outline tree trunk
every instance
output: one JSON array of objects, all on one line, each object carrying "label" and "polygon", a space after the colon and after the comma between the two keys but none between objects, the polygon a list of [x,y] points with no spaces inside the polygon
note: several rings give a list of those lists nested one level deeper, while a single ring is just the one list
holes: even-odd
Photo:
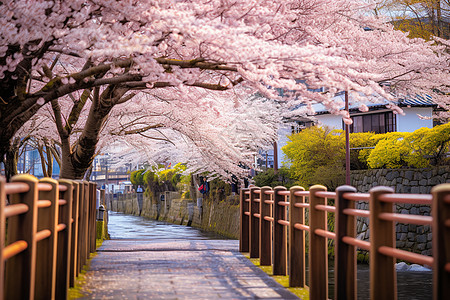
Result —
[{"label": "tree trunk", "polygon": [[73,151],[71,150],[70,143],[62,141],[62,164],[60,174],[60,178],[73,179],[82,179],[93,162],[96,152],[96,147],[98,142],[101,129],[108,115],[118,99],[119,99],[129,90],[113,87],[115,86],[108,86],[98,98],[94,96],[93,102],[90,109],[89,114],[82,133],[78,140],[76,145]]},{"label": "tree trunk", "polygon": [[14,141],[8,148],[6,152],[6,160],[4,161],[5,171],[5,176],[8,182],[13,176],[18,175],[17,166],[19,154],[19,148],[18,144]]}]

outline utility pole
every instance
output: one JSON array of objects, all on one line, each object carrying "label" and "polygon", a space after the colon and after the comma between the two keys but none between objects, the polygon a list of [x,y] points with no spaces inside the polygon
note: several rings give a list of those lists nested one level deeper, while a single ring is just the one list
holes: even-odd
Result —
[{"label": "utility pole", "polygon": [[278,151],[277,142],[275,141],[273,145],[274,145],[274,173],[276,174],[278,171]]},{"label": "utility pole", "polygon": [[[344,122],[345,126],[345,146],[346,154],[345,158],[346,168],[346,183],[347,185],[351,185],[350,178],[350,152],[349,133],[349,129],[350,131],[349,125]],[[345,91],[345,110],[349,113],[348,93],[348,91]]]}]

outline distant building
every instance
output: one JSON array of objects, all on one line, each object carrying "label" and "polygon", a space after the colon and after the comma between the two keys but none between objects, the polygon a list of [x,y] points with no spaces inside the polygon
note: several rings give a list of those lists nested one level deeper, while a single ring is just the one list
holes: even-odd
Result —
[{"label": "distant building", "polygon": [[106,190],[110,193],[127,193],[132,191],[132,185],[130,181],[130,174],[132,170],[132,164],[127,164],[120,166],[116,166],[114,159],[106,153],[96,156],[93,163],[93,167],[90,179],[93,182],[97,183],[97,186]]},{"label": "distant building", "polygon": [[[412,132],[420,128],[425,127],[431,128],[434,126],[432,116],[434,110],[436,106],[429,97],[415,96],[417,97],[398,100],[396,104],[403,110],[404,114],[397,114],[391,109],[387,108],[388,102],[378,103],[366,103],[369,109],[367,112],[361,112],[358,106],[350,106],[349,110],[353,123],[350,127],[350,132],[373,132],[377,133],[396,132]],[[340,115],[334,115],[329,113],[322,104],[316,104],[312,106],[316,112],[315,121],[305,118],[297,123],[297,127],[291,128],[294,133],[302,128],[318,124],[330,127],[336,129],[344,129],[344,124]],[[344,94],[336,96],[336,100],[340,100],[344,103]]]}]

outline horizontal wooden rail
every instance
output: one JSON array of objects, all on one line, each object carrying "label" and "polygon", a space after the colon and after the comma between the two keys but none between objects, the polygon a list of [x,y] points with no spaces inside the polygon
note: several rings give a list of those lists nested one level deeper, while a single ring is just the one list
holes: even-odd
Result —
[{"label": "horizontal wooden rail", "polygon": [[65,229],[66,229],[67,225],[62,223],[60,224],[58,224],[57,227],[57,231],[59,232]]},{"label": "horizontal wooden rail", "polygon": [[244,212],[245,215],[250,216],[250,212]]},{"label": "horizontal wooden rail", "polygon": [[64,185],[59,185],[58,187],[60,192],[64,192],[68,190],[68,187]]},{"label": "horizontal wooden rail", "polygon": [[321,229],[317,229],[313,232],[317,235],[327,238],[335,240],[334,239],[336,238],[336,234],[333,232],[332,232],[325,230]]},{"label": "horizontal wooden rail", "polygon": [[343,197],[347,200],[358,201],[369,201],[370,199],[370,194],[366,193],[344,193]]},{"label": "horizontal wooden rail", "polygon": [[445,270],[450,273],[450,263],[447,263],[445,266]]},{"label": "horizontal wooden rail", "polygon": [[3,259],[7,260],[8,259],[20,253],[26,249],[27,249],[28,245],[26,241],[20,240],[18,241],[16,241],[7,246],[3,249]]},{"label": "horizontal wooden rail", "polygon": [[329,192],[321,191],[316,193],[316,196],[326,198],[335,199],[336,197],[336,193],[334,192]]},{"label": "horizontal wooden rail", "polygon": [[280,191],[278,191],[278,195],[285,196],[291,195],[290,194],[290,192],[286,190],[287,191],[282,190]]},{"label": "horizontal wooden rail", "polygon": [[450,219],[446,219],[448,220],[444,220],[446,221],[444,223],[446,227],[450,227]]},{"label": "horizontal wooden rail", "polygon": [[347,215],[357,216],[364,217],[370,217],[370,212],[366,210],[357,209],[345,208],[347,209],[343,209],[343,213]]},{"label": "horizontal wooden rail", "polygon": [[267,204],[272,204],[275,202],[272,200],[265,200],[264,203]]},{"label": "horizontal wooden rail", "polygon": [[370,249],[370,242],[365,241],[357,239],[352,237],[344,236],[341,240],[347,244],[355,246],[361,249],[363,249],[369,251]]},{"label": "horizontal wooden rail", "polygon": [[309,208],[310,206],[310,204],[308,203],[296,203],[295,202],[294,207],[301,208]]},{"label": "horizontal wooden rail", "polygon": [[261,214],[257,213],[252,214],[255,216],[253,217],[260,218],[261,218]]},{"label": "horizontal wooden rail", "polygon": [[62,206],[67,204],[67,201],[65,200],[59,200],[58,203],[59,206]]},{"label": "horizontal wooden rail", "polygon": [[36,241],[38,242],[43,240],[51,236],[51,231],[47,229],[44,229],[36,233]]},{"label": "horizontal wooden rail", "polygon": [[264,220],[271,222],[275,221],[274,220],[274,218],[272,217],[266,216],[265,215]]},{"label": "horizontal wooden rail", "polygon": [[260,199],[256,198],[255,200],[254,198],[254,202],[259,203],[261,202]]},{"label": "horizontal wooden rail", "polygon": [[245,195],[250,195],[250,191],[245,191]]},{"label": "horizontal wooden rail", "polygon": [[289,202],[283,201],[281,201],[277,203],[279,206],[289,206]]},{"label": "horizontal wooden rail", "polygon": [[246,199],[243,201],[247,202],[250,202],[250,199]]},{"label": "horizontal wooden rail", "polygon": [[407,261],[412,263],[431,266],[433,265],[433,257],[423,255],[403,250],[389,247],[385,246],[382,246],[378,248],[378,252],[384,255]]},{"label": "horizontal wooden rail", "polygon": [[295,225],[294,223],[294,228],[299,230],[308,231],[309,233],[310,227],[308,226],[303,224],[297,223]]},{"label": "horizontal wooden rail", "polygon": [[37,203],[38,208],[46,208],[51,206],[51,201],[49,200],[38,200]]},{"label": "horizontal wooden rail", "polygon": [[272,190],[267,190],[269,191],[265,191],[264,194],[271,195],[275,194],[274,193],[274,191]]},{"label": "horizontal wooden rail", "polygon": [[51,191],[52,189],[52,185],[47,183],[38,183],[37,186],[38,186],[38,190],[41,191]]},{"label": "horizontal wooden rail", "polygon": [[324,211],[332,213],[335,213],[336,211],[336,207],[327,205],[317,205],[314,207],[318,210]]},{"label": "horizontal wooden rail", "polygon": [[285,226],[289,226],[289,222],[285,220],[278,220],[278,223],[281,225]]},{"label": "horizontal wooden rail", "polygon": [[297,191],[293,193],[295,194],[293,195],[298,196],[306,196],[308,197],[310,193],[308,192],[310,191]]},{"label": "horizontal wooden rail", "polygon": [[447,194],[444,198],[444,202],[448,204],[450,204],[450,193],[448,196]]},{"label": "horizontal wooden rail", "polygon": [[379,200],[384,202],[395,203],[415,204],[422,205],[431,205],[432,201],[432,195],[423,194],[384,194],[380,196]]},{"label": "horizontal wooden rail", "polygon": [[4,210],[4,214],[5,218],[7,218],[18,215],[26,213],[29,209],[27,205],[22,203],[18,203],[20,204],[13,204],[6,206]]},{"label": "horizontal wooden rail", "polygon": [[252,192],[256,194],[261,194],[261,190],[259,189],[257,189]]},{"label": "horizontal wooden rail", "polygon": [[430,216],[426,216],[412,215],[393,213],[381,213],[377,216],[381,219],[388,221],[393,221],[407,224],[424,225],[431,225],[433,220],[434,219]]},{"label": "horizontal wooden rail", "polygon": [[17,194],[24,193],[28,192],[30,188],[28,184],[20,182],[12,182],[5,185],[5,192],[7,195],[10,194]]}]

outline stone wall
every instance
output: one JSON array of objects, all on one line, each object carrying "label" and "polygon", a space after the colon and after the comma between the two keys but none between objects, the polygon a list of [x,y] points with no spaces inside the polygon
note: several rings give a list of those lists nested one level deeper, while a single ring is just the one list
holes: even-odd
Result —
[{"label": "stone wall", "polygon": [[[359,192],[368,192],[373,186],[388,186],[393,188],[396,193],[403,193],[426,194],[430,193],[433,186],[443,183],[449,183],[450,179],[449,174],[450,166],[443,166],[439,167],[426,169],[386,169],[364,170],[352,171],[352,185],[356,187]],[[432,249],[432,235],[430,226],[397,223],[396,228],[396,247],[402,249],[426,255],[431,255]],[[401,204],[395,204],[396,213],[407,214],[417,214],[429,216],[431,212],[430,206],[423,205]],[[357,230],[359,239],[368,240],[370,231],[368,218],[357,218]],[[359,201],[356,208],[368,210],[369,203]]]},{"label": "stone wall", "polygon": [[396,193],[418,193],[423,194],[430,193],[432,187],[439,184],[450,182],[450,166],[441,166],[441,167],[422,169],[384,169],[356,170],[351,172],[351,177],[352,185],[357,188],[358,192],[368,192],[373,186],[388,186],[393,188]]}]

